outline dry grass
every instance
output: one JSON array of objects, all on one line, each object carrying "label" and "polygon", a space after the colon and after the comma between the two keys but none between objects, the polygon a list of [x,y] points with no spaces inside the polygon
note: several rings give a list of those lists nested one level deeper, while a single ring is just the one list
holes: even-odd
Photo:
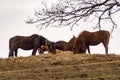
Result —
[{"label": "dry grass", "polygon": [[25,57],[11,58],[4,59],[0,59],[0,80],[120,80],[120,55],[115,55],[113,54],[107,55],[93,54],[95,55],[81,54],[74,54],[71,52],[67,52],[69,51],[64,52],[58,51],[59,52],[55,55],[51,54],[42,54],[38,56]]}]

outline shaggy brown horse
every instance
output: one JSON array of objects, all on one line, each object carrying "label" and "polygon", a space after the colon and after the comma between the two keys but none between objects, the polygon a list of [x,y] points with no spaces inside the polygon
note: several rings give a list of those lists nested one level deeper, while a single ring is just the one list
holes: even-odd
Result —
[{"label": "shaggy brown horse", "polygon": [[[12,37],[9,41],[9,50],[10,48],[9,57],[16,55],[14,56],[17,57],[18,48],[20,48],[24,50],[29,50],[33,49],[32,54],[32,55],[36,55],[36,53],[37,49],[43,45],[47,44],[46,43],[47,40],[48,42],[48,40],[42,36],[35,34],[32,35],[27,37],[23,36],[18,36]],[[49,51],[55,52],[55,48]],[[50,42],[49,40],[49,45],[52,45],[54,44],[50,44]],[[51,49],[50,47],[49,49]]]},{"label": "shaggy brown horse", "polygon": [[63,52],[66,45],[68,43],[64,41],[59,41],[55,43],[54,44],[56,49],[63,50]]},{"label": "shaggy brown horse", "polygon": [[64,49],[64,51],[73,51],[73,45],[76,38],[74,35],[72,39],[71,37],[71,39],[66,45]]},{"label": "shaggy brown horse", "polygon": [[86,50],[87,48],[90,55],[90,51],[89,46],[92,45],[90,46],[94,45],[98,45],[99,43],[103,43],[104,48],[105,46],[105,51],[107,55],[108,53],[108,48],[110,33],[108,31],[102,30],[98,30],[100,31],[93,32],[83,31],[78,37],[75,41],[73,49],[74,54],[75,53],[80,53],[78,52],[82,53],[86,52]]},{"label": "shaggy brown horse", "polygon": [[43,47],[42,45],[39,49],[38,47],[38,52],[39,54],[43,54],[45,52],[43,51],[48,51],[48,46],[43,45]]}]

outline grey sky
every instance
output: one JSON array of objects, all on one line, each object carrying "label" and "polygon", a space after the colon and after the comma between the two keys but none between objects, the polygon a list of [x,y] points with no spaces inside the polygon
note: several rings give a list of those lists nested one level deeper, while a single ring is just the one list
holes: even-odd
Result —
[{"label": "grey sky", "polygon": [[[68,41],[73,35],[77,36],[81,31],[85,30],[94,31],[92,26],[95,25],[90,23],[87,24],[81,23],[80,27],[76,27],[72,30],[74,31],[70,31],[70,28],[47,28],[46,30],[44,29],[40,31],[34,26],[36,25],[31,25],[27,24],[24,22],[27,18],[29,16],[33,16],[34,14],[34,10],[39,8],[41,6],[40,3],[41,0],[0,0],[0,57],[8,57],[8,51],[9,53],[8,44],[9,38],[10,38],[16,35],[20,35],[27,36],[36,33],[36,34],[40,34],[44,36],[50,40],[54,41],[63,40]],[[120,35],[119,37],[120,31],[120,25],[118,25],[118,28],[114,31],[113,35],[112,33],[113,38],[111,38],[109,46],[109,52],[112,53],[119,53],[120,49],[119,47],[120,43],[119,44],[120,39]],[[100,45],[93,47],[91,47],[91,52],[96,53],[104,53],[104,48],[101,43]],[[21,56],[27,56],[31,55],[31,52],[23,51],[24,50],[19,50],[18,55]],[[120,23],[120,21],[117,22]],[[120,17],[119,15],[118,17]]]}]

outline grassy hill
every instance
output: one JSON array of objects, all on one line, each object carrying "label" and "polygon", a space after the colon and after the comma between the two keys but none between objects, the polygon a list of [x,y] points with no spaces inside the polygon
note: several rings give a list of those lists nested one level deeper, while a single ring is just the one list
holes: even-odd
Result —
[{"label": "grassy hill", "polygon": [[120,80],[120,55],[109,54],[109,55],[94,54],[90,55],[86,54],[72,54],[72,52],[59,52],[55,55],[51,54],[42,54],[37,56],[25,57],[10,58],[4,59],[0,59],[0,80]]}]

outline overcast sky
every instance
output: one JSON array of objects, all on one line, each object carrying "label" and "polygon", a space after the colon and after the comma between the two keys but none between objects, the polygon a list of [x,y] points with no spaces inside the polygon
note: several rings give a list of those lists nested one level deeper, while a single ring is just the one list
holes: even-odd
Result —
[{"label": "overcast sky", "polygon": [[[28,36],[34,34],[38,34],[42,35],[48,39],[52,41],[57,41],[62,40],[69,41],[69,39],[71,39],[73,35],[78,36],[79,33],[84,30],[94,31],[92,26],[95,24],[89,23],[81,23],[80,27],[74,27],[74,28],[71,32],[69,27],[63,28],[49,28],[41,30],[35,27],[35,25],[26,24],[25,21],[29,15],[31,18],[34,14],[34,10],[40,8],[40,1],[42,0],[0,0],[0,58],[7,57],[8,57],[9,49],[8,44],[9,38],[10,38],[17,35]],[[120,42],[120,25],[118,25],[118,28],[112,33],[113,38],[110,38],[109,51],[109,53],[120,53],[119,50],[120,52],[119,44],[120,46],[119,40]],[[91,52],[94,53],[104,53],[104,48],[102,44],[100,44],[100,45],[92,47],[91,48]],[[31,50],[30,52],[21,50],[18,51],[18,56],[30,56],[31,54]],[[50,0],[48,3],[51,2]],[[120,23],[120,21],[117,22]],[[109,31],[111,30],[109,29],[108,29]],[[47,1],[49,0],[45,0]],[[120,17],[119,15],[118,17]],[[55,3],[55,0],[54,1]],[[117,21],[117,18],[116,19]]]}]

